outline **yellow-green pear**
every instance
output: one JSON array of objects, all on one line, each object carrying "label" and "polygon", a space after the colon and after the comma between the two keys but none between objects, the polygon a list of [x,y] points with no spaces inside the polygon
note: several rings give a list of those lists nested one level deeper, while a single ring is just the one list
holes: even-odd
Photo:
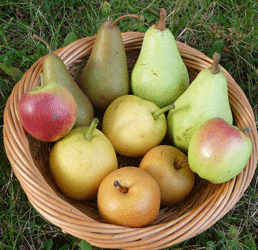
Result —
[{"label": "yellow-green pear", "polygon": [[172,103],[186,90],[189,85],[189,77],[187,69],[182,59],[172,32],[166,28],[166,11],[162,8],[160,11],[160,19],[158,23],[150,27],[145,34],[142,45],[141,52],[133,69],[131,77],[131,88],[133,94],[154,103],[160,107],[164,107]]},{"label": "yellow-green pear", "polygon": [[173,103],[161,109],[158,106],[151,102],[134,95],[124,95],[113,101],[106,110],[103,117],[102,130],[105,135],[111,142],[116,152],[121,155],[131,157],[138,157],[142,156],[153,147],[161,143],[165,136],[167,131],[167,125],[165,113],[169,110],[174,108]]},{"label": "yellow-green pear", "polygon": [[90,126],[83,126],[74,128],[64,137],[55,143],[50,152],[49,163],[51,173],[56,184],[65,195],[76,200],[84,200],[92,198],[96,196],[99,185],[103,181],[105,177],[118,168],[116,153],[111,143],[105,135],[99,130],[96,127],[99,121],[97,118],[94,118]]},{"label": "yellow-green pear", "polygon": [[53,53],[49,45],[42,39],[34,34],[34,38],[35,38],[45,43],[48,48],[50,53],[46,56],[43,62],[44,81],[44,85],[47,85],[52,82],[56,82],[62,85],[68,89],[71,93],[76,101],[77,107],[77,114],[76,121],[73,127],[82,126],[88,126],[91,124],[94,114],[93,106],[88,98],[82,91],[79,87],[74,80],[72,76],[66,67],[62,59],[57,55]]},{"label": "yellow-green pear", "polygon": [[225,75],[219,64],[220,58],[220,53],[214,53],[213,58],[214,58],[213,65],[201,71],[183,94],[178,98],[174,104],[176,109],[170,110],[167,117],[168,129],[168,134],[171,140],[176,147],[185,152],[187,152],[190,139],[197,128],[203,123],[211,118],[219,117],[231,124],[233,123],[233,118],[228,95],[227,80]]}]

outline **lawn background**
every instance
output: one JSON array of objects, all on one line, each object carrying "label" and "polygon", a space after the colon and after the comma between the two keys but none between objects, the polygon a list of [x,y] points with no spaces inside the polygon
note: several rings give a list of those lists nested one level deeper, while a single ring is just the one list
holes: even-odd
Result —
[{"label": "lawn background", "polygon": [[[127,13],[142,14],[145,18],[144,22],[129,19],[123,20],[118,25],[121,31],[139,31],[144,32],[158,20],[159,8],[164,7],[168,13],[167,25],[174,35],[176,40],[183,42],[211,57],[214,51],[221,53],[222,58],[221,63],[237,82],[245,93],[253,109],[257,122],[258,118],[258,23],[258,5],[256,0],[239,1],[235,0],[211,1],[189,1],[185,0],[169,1],[138,1],[134,0],[118,1],[77,1],[67,0],[43,1],[39,0],[23,1],[12,1],[2,0],[0,4],[0,113],[1,138],[2,142],[3,115],[5,104],[15,84],[37,59],[48,53],[47,49],[44,44],[33,39],[33,34],[37,34],[47,41],[53,50],[68,44],[77,39],[95,34],[100,26],[108,17],[115,19],[121,15]],[[98,249],[72,236],[63,234],[61,230],[48,222],[30,205],[26,196],[12,170],[2,143],[0,150],[0,249],[17,249],[21,250],[34,249]],[[198,236],[170,248],[171,249],[255,249],[258,244],[258,175],[257,170],[252,181],[242,198],[230,212],[208,230]]]}]

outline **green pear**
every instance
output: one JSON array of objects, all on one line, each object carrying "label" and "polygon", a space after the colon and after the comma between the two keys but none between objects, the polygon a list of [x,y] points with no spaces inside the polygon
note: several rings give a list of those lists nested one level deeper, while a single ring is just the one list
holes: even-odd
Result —
[{"label": "green pear", "polygon": [[189,77],[187,69],[182,59],[173,35],[170,30],[166,28],[166,11],[162,8],[160,11],[160,19],[158,23],[150,27],[145,34],[140,53],[131,75],[131,88],[133,94],[146,100],[151,101],[160,107],[164,107],[175,101],[189,86]]},{"label": "green pear", "polygon": [[104,22],[99,29],[88,61],[85,67],[77,80],[78,84],[83,91],[88,96],[94,107],[100,110],[105,110],[112,101],[118,97],[129,93],[129,79],[126,56],[125,49],[120,30],[116,25],[117,22],[123,18],[128,17],[134,17],[138,18],[141,16],[128,14],[116,19],[113,23],[110,19]]},{"label": "green pear", "polygon": [[204,122],[213,117],[219,117],[225,120],[231,125],[233,122],[233,118],[229,103],[227,83],[226,77],[219,65],[220,58],[220,54],[214,53],[213,57],[214,59],[212,66],[201,71],[183,94],[178,98],[174,104],[176,109],[170,110],[167,117],[168,129],[168,135],[176,147],[185,152],[187,152],[190,139],[197,128]]},{"label": "green pear", "polygon": [[228,123],[224,120],[220,118],[211,118],[200,126],[194,133],[190,140],[188,154],[188,162],[191,169],[201,177],[213,183],[219,184],[228,181],[238,175],[245,167],[252,153],[252,141],[246,132],[250,132],[250,128],[242,129]]},{"label": "green pear", "polygon": [[77,106],[77,111],[78,109],[76,120],[74,127],[81,126],[88,126],[91,124],[94,114],[93,106],[86,95],[82,91],[76,83],[66,67],[64,63],[61,58],[57,55],[53,53],[49,45],[42,39],[34,34],[34,38],[35,38],[45,43],[48,48],[50,52],[45,58],[43,62],[44,81],[44,85],[47,85],[52,82],[57,82],[64,86],[70,91],[74,98],[76,102]]},{"label": "green pear", "polygon": [[76,200],[83,200],[92,198],[96,196],[99,185],[105,177],[118,168],[117,158],[113,147],[111,143],[101,131],[96,128],[99,122],[98,118],[94,118],[90,126],[83,126],[74,128],[64,137],[55,143],[50,152],[49,163],[51,173],[56,184],[65,195]]}]

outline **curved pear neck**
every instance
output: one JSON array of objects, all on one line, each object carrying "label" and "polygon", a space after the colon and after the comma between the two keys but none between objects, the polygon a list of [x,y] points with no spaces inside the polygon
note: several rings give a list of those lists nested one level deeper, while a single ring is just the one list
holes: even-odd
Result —
[{"label": "curved pear neck", "polygon": [[44,43],[47,47],[49,51],[49,54],[53,54],[53,51],[48,43],[43,39],[35,34],[34,33],[33,38],[38,40]]},{"label": "curved pear neck", "polygon": [[166,21],[167,13],[165,9],[163,8],[161,8],[160,11],[160,15],[158,23],[155,25],[156,29],[163,31],[166,30]]},{"label": "curved pear neck", "polygon": [[212,74],[216,74],[220,72],[219,64],[221,57],[222,56],[218,53],[216,51],[213,55],[213,60],[214,58],[213,63],[210,69],[210,70]]}]

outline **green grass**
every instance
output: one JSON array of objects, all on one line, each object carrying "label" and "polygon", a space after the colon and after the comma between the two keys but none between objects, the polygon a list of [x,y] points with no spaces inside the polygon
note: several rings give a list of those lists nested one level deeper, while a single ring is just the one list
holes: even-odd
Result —
[{"label": "green grass", "polygon": [[[69,33],[75,39],[95,34],[101,24],[109,16],[114,19],[125,13],[141,14],[145,16],[145,22],[134,20],[122,20],[119,25],[121,31],[146,31],[150,25],[157,21],[159,8],[164,7],[169,14],[168,25],[177,40],[181,41],[201,51],[210,57],[214,51],[220,52],[222,56],[221,64],[232,76],[244,91],[253,109],[257,122],[258,118],[258,26],[257,22],[258,10],[257,0],[237,1],[238,0],[178,1],[138,1],[134,0],[118,1],[85,1],[81,0],[29,1],[16,1],[2,0],[0,4],[0,61],[1,65],[0,74],[0,127],[3,128],[3,113],[6,102],[14,86],[26,70],[39,58],[49,52],[43,44],[32,39],[32,34],[37,34],[50,43],[53,50],[63,46],[69,42],[66,38]],[[85,242],[66,234],[43,218],[30,204],[11,168],[2,143],[0,159],[0,249],[92,249]],[[253,180],[241,199],[232,210],[214,225],[203,233],[195,237],[168,249],[255,249],[258,244],[258,172],[256,171]]]}]

